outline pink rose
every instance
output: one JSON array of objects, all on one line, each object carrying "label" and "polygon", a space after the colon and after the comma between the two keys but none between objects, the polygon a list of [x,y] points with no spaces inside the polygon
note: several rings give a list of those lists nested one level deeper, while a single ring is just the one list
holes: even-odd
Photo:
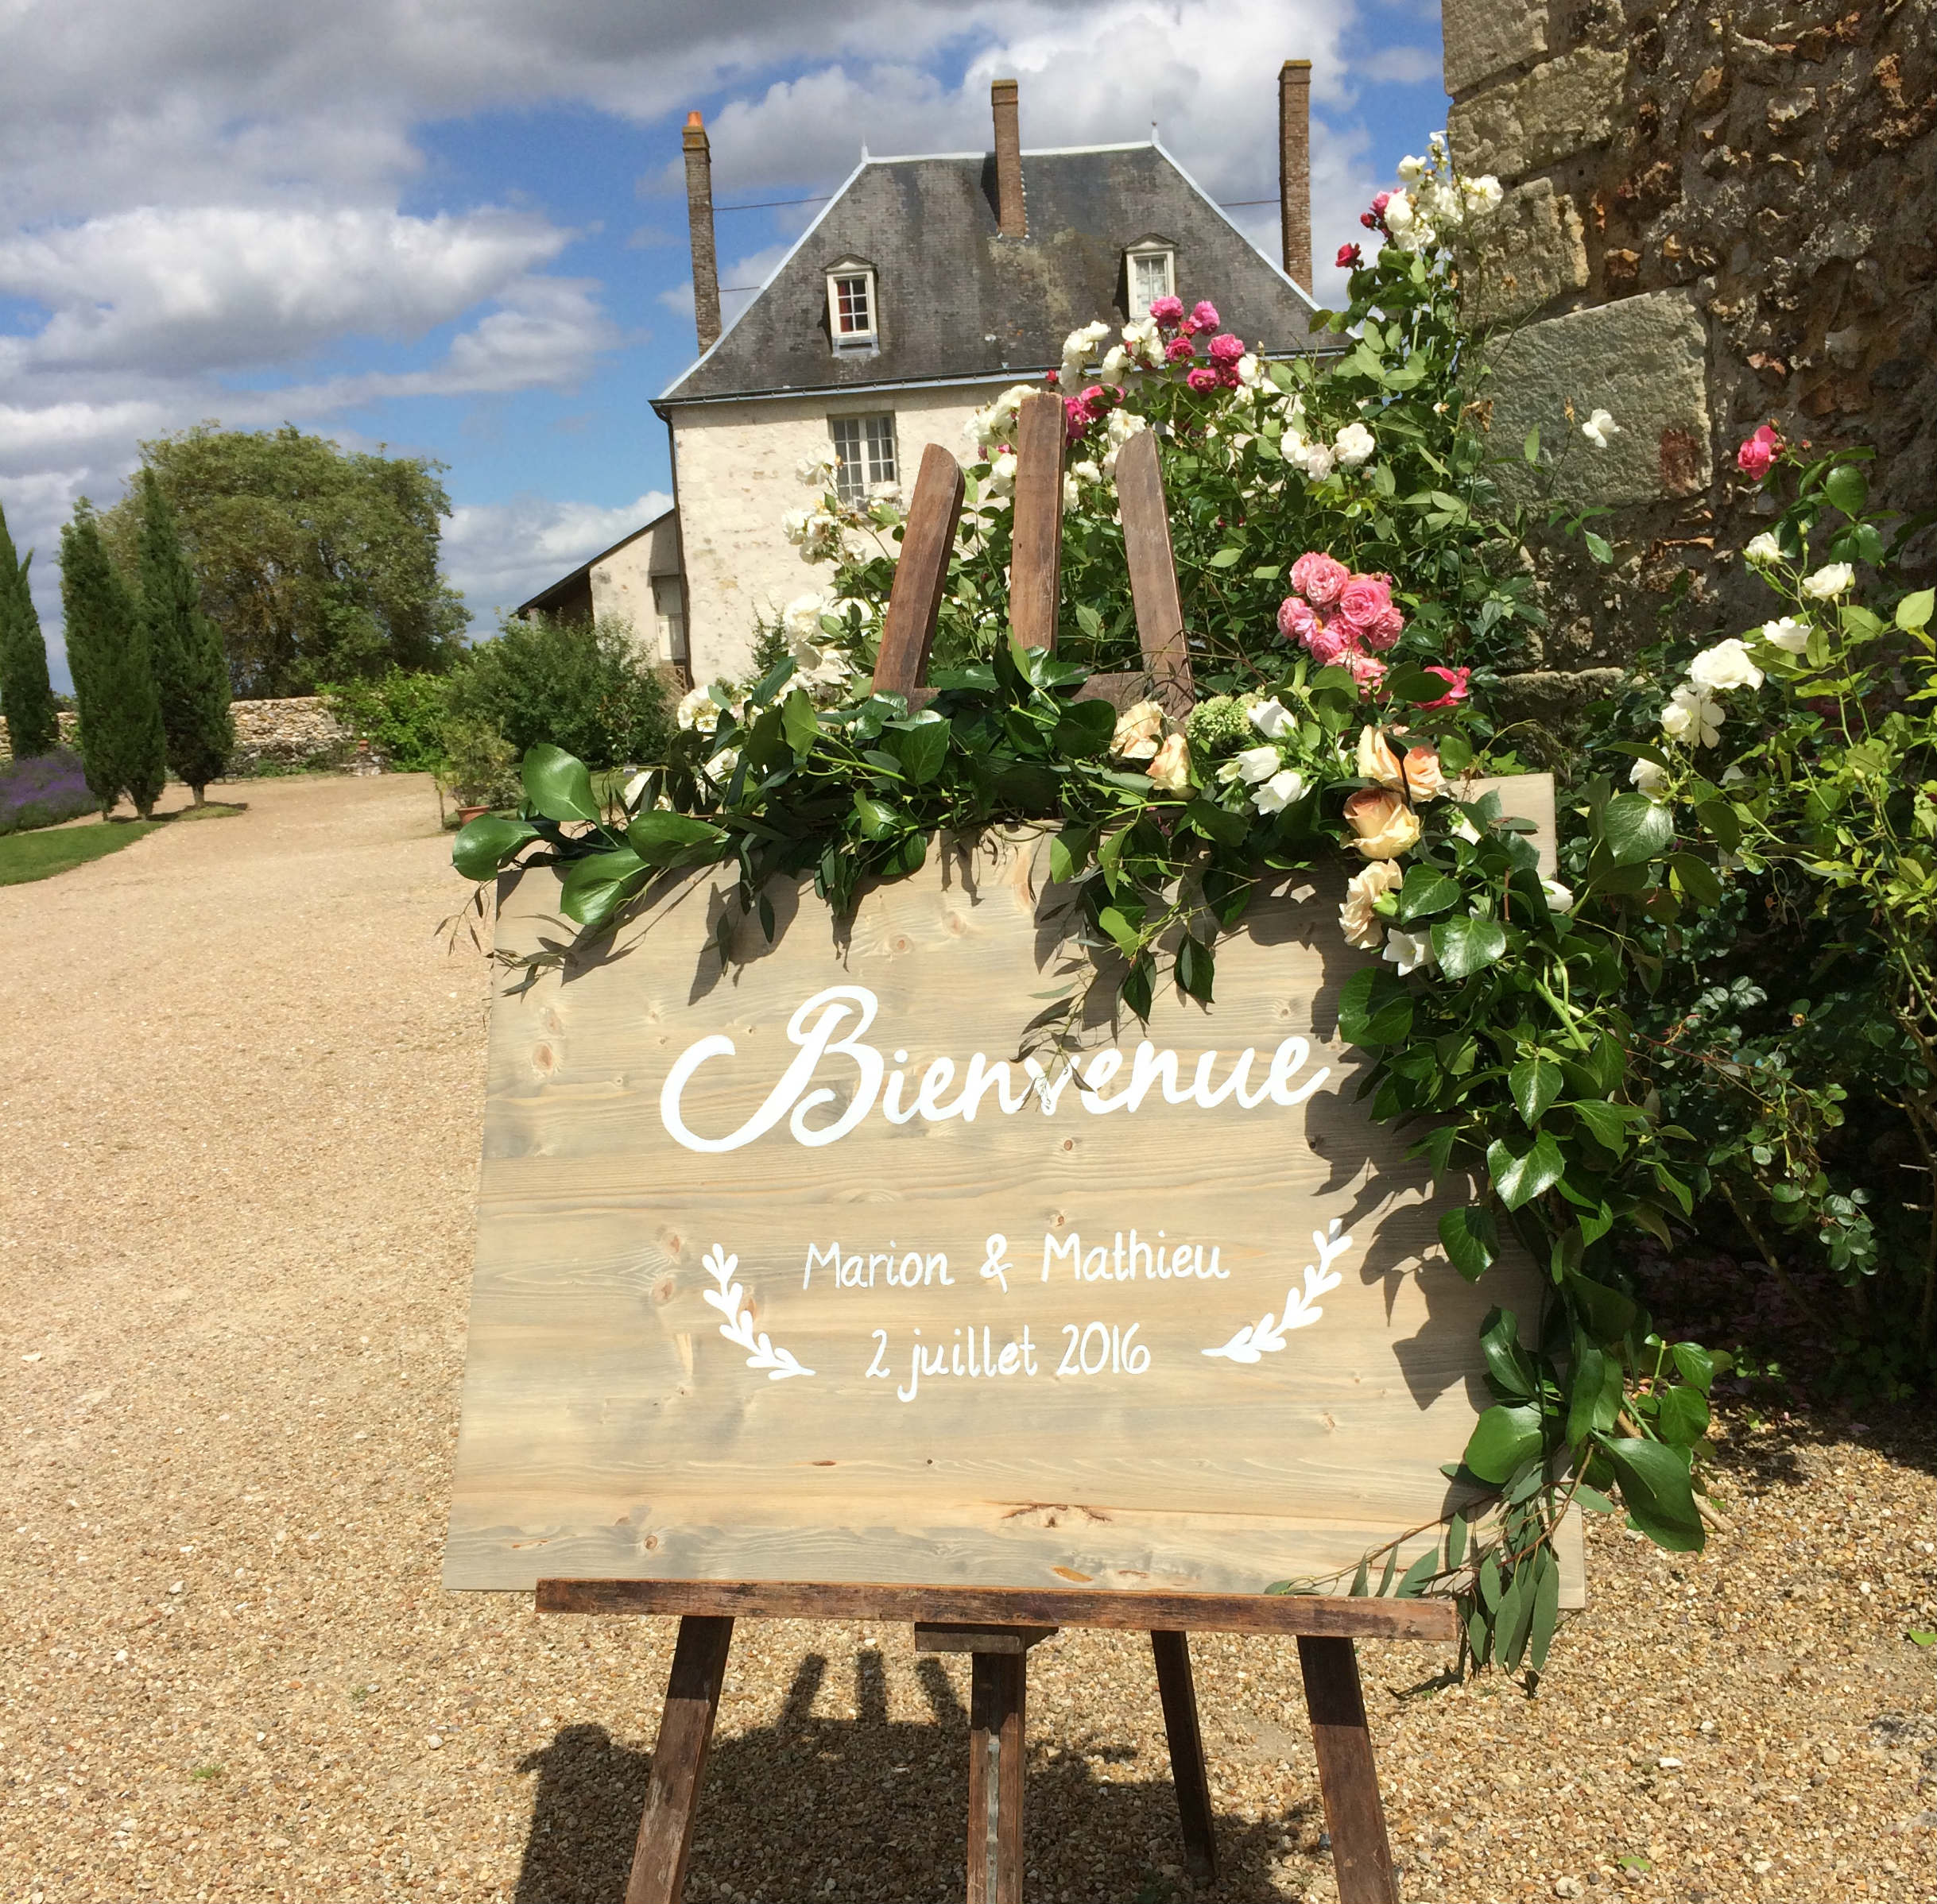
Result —
[{"label": "pink rose", "polygon": [[1447,691],[1438,699],[1417,704],[1423,710],[1447,707],[1468,699],[1470,668],[1464,667],[1448,668],[1436,664],[1427,664],[1424,671],[1439,677],[1448,683]]},{"label": "pink rose", "polygon": [[1067,440],[1073,443],[1083,436],[1092,420],[1089,406],[1083,399],[1075,397],[1064,399]]},{"label": "pink rose", "polygon": [[1199,331],[1215,331],[1221,322],[1217,308],[1207,300],[1201,300],[1194,307],[1191,315],[1193,324]]},{"label": "pink rose", "polygon": [[1212,338],[1207,347],[1208,354],[1214,364],[1234,364],[1245,354],[1245,346],[1242,339],[1234,334],[1224,332]]},{"label": "pink rose", "polygon": [[1763,424],[1738,447],[1737,469],[1756,482],[1761,482],[1786,446],[1779,433],[1769,424]]},{"label": "pink rose", "polygon": [[1337,268],[1355,269],[1359,268],[1362,261],[1361,247],[1358,243],[1349,243],[1340,247],[1336,255],[1335,262]]},{"label": "pink rose", "polygon": [[1393,195],[1389,191],[1382,191],[1375,195],[1370,204],[1371,213],[1376,218],[1382,218]]},{"label": "pink rose", "polygon": [[1099,384],[1090,386],[1082,393],[1082,401],[1089,407],[1092,417],[1106,410],[1111,404],[1117,393]]},{"label": "pink rose", "polygon": [[1378,216],[1369,210],[1360,215],[1360,222],[1362,226],[1369,230],[1377,230],[1379,224]]},{"label": "pink rose", "polygon": [[1382,625],[1393,607],[1389,582],[1381,576],[1354,575],[1344,583],[1338,594],[1336,611],[1362,641]]},{"label": "pink rose", "polygon": [[1386,672],[1386,665],[1375,657],[1362,652],[1355,648],[1345,657],[1345,663],[1360,687],[1362,694],[1376,691],[1381,683]]},{"label": "pink rose", "polygon": [[1183,320],[1184,309],[1180,298],[1172,295],[1153,299],[1149,308],[1149,315],[1162,330],[1173,328]]},{"label": "pink rose", "polygon": [[1304,644],[1322,667],[1343,664],[1352,667],[1356,675],[1355,663],[1362,658],[1349,631],[1336,621],[1319,625],[1308,635],[1304,637]]},{"label": "pink rose", "polygon": [[1391,605],[1369,625],[1359,631],[1359,640],[1368,651],[1383,653],[1394,644],[1405,626],[1405,617],[1396,605]]},{"label": "pink rose", "polygon": [[1168,361],[1173,363],[1188,361],[1195,358],[1195,346],[1187,336],[1180,336],[1172,339],[1166,347],[1165,354]]},{"label": "pink rose", "polygon": [[1199,393],[1207,393],[1218,388],[1219,381],[1218,372],[1209,366],[1199,366],[1187,373],[1185,381],[1191,389]]},{"label": "pink rose", "polygon": [[1320,610],[1331,609],[1338,601],[1342,591],[1352,578],[1350,571],[1329,554],[1315,551],[1305,552],[1295,561],[1289,573],[1292,588]]},{"label": "pink rose", "polygon": [[1311,635],[1321,624],[1307,602],[1293,594],[1282,602],[1277,615],[1277,625],[1280,636],[1288,642],[1296,639],[1309,644]]}]

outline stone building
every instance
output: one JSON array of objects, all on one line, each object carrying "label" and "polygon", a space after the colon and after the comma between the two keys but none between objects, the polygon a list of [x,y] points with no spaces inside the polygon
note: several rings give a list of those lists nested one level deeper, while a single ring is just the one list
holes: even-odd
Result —
[{"label": "stone building", "polygon": [[786,541],[782,519],[805,500],[796,470],[808,454],[832,452],[841,493],[858,497],[881,482],[908,485],[928,443],[961,453],[970,416],[1005,388],[1053,369],[1070,331],[1098,317],[1124,323],[1164,294],[1214,300],[1226,327],[1277,355],[1311,348],[1307,62],[1287,62],[1280,75],[1282,265],[1265,259],[1156,141],[1120,145],[1025,152],[1021,145],[1017,82],[992,87],[993,151],[862,160],[745,309],[723,331],[720,324],[707,134],[695,113],[684,132],[699,357],[654,403],[671,435],[675,509],[533,598],[525,607],[581,614],[621,608],[643,631],[649,594],[660,654],[701,682],[746,671],[761,621],[825,579]]},{"label": "stone building", "polygon": [[[1734,556],[1769,506],[1734,470],[1734,448],[1759,423],[1774,421],[1790,440],[1874,450],[1881,498],[1909,516],[1937,502],[1937,0],[1443,0],[1444,61],[1452,153],[1463,170],[1494,172],[1509,189],[1493,250],[1473,289],[1483,315],[1505,322],[1492,427],[1505,443],[1562,424],[1564,404],[1610,409],[1622,427],[1606,455],[1571,458],[1560,480],[1568,499],[1611,505],[1628,581],[1706,626],[1737,628],[1767,613],[1768,595]],[[1614,678],[1610,671],[1656,626],[1633,612],[1632,593],[1561,572],[1553,625],[1521,683],[1529,710],[1557,712]],[[1929,534],[1912,546],[1912,564],[1931,567]]]}]

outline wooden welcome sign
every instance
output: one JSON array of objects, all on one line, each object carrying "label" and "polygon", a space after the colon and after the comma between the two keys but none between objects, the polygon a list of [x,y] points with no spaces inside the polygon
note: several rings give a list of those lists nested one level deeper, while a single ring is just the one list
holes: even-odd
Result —
[{"label": "wooden welcome sign", "polygon": [[[838,926],[805,882],[771,886],[777,935],[741,920],[723,958],[714,928],[737,900],[717,872],[668,878],[601,949],[504,989],[494,1004],[478,1252],[446,1585],[538,1589],[541,1608],[685,1615],[629,1900],[677,1897],[704,1747],[734,1614],[909,1618],[927,1646],[975,1653],[969,1868],[974,1904],[1019,1898],[1023,1674],[1027,1647],[1064,1623],[1152,1630],[1192,1866],[1208,1873],[1215,1854],[1184,1633],[1215,1627],[1300,1635],[1341,1887],[1346,1902],[1394,1897],[1350,1635],[1452,1636],[1451,1608],[1439,1602],[1265,1596],[1273,1581],[1330,1574],[1457,1506],[1442,1470],[1486,1403],[1478,1330],[1490,1306],[1536,1306],[1532,1277],[1468,1286],[1439,1253],[1428,1176],[1354,1100],[1367,1059],[1337,1037],[1339,989],[1364,961],[1337,927],[1342,873],[1292,874],[1263,890],[1219,950],[1216,1005],[1162,997],[1147,1024],[1091,1022],[1071,1047],[1028,1048],[1022,1033],[1071,964],[1040,832],[936,842],[921,873],[866,893],[851,923]],[[1153,443],[1127,445],[1118,473],[1149,672],[1102,685],[1114,698],[1157,686],[1181,706],[1189,694]],[[876,683],[919,687],[962,490],[952,460],[931,449],[912,513]],[[1053,628],[1061,406],[1047,397],[1024,405],[1016,528],[1017,633],[1043,640]],[[554,875],[509,875],[499,895],[498,946],[523,954],[557,936]]]}]

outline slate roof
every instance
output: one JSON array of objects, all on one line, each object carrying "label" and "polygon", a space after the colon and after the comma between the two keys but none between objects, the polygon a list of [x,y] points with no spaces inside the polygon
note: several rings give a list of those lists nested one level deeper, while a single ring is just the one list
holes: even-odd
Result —
[{"label": "slate roof", "polygon": [[[655,403],[661,412],[688,403],[785,392],[814,393],[1036,373],[1056,366],[1067,332],[1096,318],[1125,321],[1125,248],[1152,236],[1169,241],[1176,253],[1176,284],[1187,306],[1207,296],[1216,304],[1226,328],[1280,356],[1323,348],[1307,328],[1311,302],[1279,269],[1265,258],[1159,144],[1023,153],[1028,236],[1008,239],[998,233],[994,154],[864,160],[734,323]],[[878,349],[836,353],[830,345],[825,282],[827,267],[850,257],[866,260],[877,272]]]}]

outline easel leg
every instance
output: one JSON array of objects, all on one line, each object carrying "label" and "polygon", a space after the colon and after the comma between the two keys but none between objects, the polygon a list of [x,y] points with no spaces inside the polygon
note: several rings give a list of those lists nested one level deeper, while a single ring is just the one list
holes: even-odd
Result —
[{"label": "easel leg", "polygon": [[1300,1636],[1298,1647],[1340,1904],[1398,1904],[1398,1895],[1353,1643],[1350,1638]]},{"label": "easel leg", "polygon": [[1026,1653],[972,1654],[967,1859],[967,1904],[1021,1904]]},{"label": "easel leg", "polygon": [[1187,1870],[1195,1879],[1214,1880],[1217,1868],[1214,1834],[1205,1759],[1186,1633],[1178,1630],[1153,1630],[1150,1635],[1180,1811]]},{"label": "easel leg", "polygon": [[729,1617],[688,1616],[681,1619],[663,1713],[652,1757],[648,1793],[623,1904],[680,1904],[690,1848],[695,1804],[715,1721],[734,1622]]}]

